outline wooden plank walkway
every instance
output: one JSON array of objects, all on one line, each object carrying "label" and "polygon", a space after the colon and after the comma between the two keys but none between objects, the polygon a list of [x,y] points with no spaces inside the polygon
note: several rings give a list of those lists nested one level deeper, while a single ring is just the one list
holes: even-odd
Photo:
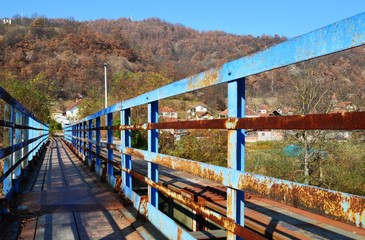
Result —
[{"label": "wooden plank walkway", "polygon": [[[47,148],[43,163],[34,181],[25,188],[21,204],[26,210],[28,217],[23,226],[19,239],[164,239],[163,235],[147,221],[137,218],[137,211],[126,201],[121,199],[107,183],[100,182],[100,178],[89,172],[89,168],[83,165],[61,139],[53,138]],[[245,224],[270,238],[297,239],[365,239],[365,230],[336,221],[273,201],[256,196],[246,199]],[[159,182],[173,190],[198,201],[200,203],[225,215],[226,197],[225,189],[219,185],[185,173],[160,166],[159,171]],[[133,169],[145,175],[147,174],[147,161],[133,159]],[[145,195],[146,187],[135,182],[135,191],[140,191]],[[192,236],[204,237],[201,232],[191,232]],[[224,232],[218,231],[217,236],[225,236]]]},{"label": "wooden plank walkway", "polygon": [[[246,226],[255,230],[271,239],[347,239],[365,239],[365,229],[357,227],[303,210],[278,202],[253,195],[249,195],[245,200],[245,222]],[[196,199],[199,203],[224,215],[226,214],[226,190],[223,186],[189,174],[174,170],[159,165],[159,182],[172,190],[192,199]],[[147,162],[143,160],[133,160],[133,169],[145,175],[147,174]]]},{"label": "wooden plank walkway", "polygon": [[29,184],[24,193],[21,204],[26,210],[29,217],[23,227],[18,239],[139,239],[164,239],[163,235],[148,222],[142,219],[137,219],[137,213],[133,206],[124,201],[116,194],[112,190],[106,183],[102,183],[85,168],[65,144],[65,143],[59,139],[55,138],[50,140],[43,163],[33,184]]}]

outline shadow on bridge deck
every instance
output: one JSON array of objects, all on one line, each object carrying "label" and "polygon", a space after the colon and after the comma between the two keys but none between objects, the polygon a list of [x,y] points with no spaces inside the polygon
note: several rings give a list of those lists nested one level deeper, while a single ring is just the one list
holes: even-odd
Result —
[{"label": "shadow on bridge deck", "polygon": [[47,148],[43,162],[36,177],[25,186],[23,186],[21,200],[21,207],[24,219],[23,227],[20,232],[19,239],[163,239],[163,235],[148,222],[140,218],[137,219],[137,212],[129,202],[123,199],[113,192],[107,184],[102,182],[86,170],[66,145],[59,138],[52,138]]},{"label": "shadow on bridge deck", "polygon": [[[18,239],[160,239],[164,239],[163,235],[147,221],[137,213],[129,201],[114,193],[112,188],[106,183],[100,182],[100,178],[89,171],[89,167],[85,167],[65,144],[64,142],[57,138],[52,138],[47,148],[43,161],[39,167],[39,171],[34,171],[34,179],[22,187],[20,212],[23,217],[23,225]],[[336,221],[273,201],[255,196],[250,197],[245,200],[245,224],[268,238],[289,239],[365,239],[365,230]],[[187,196],[224,215],[226,214],[226,191],[224,187],[200,178],[185,173],[160,166],[159,182],[171,189]],[[189,212],[162,196],[160,203],[162,211],[164,211],[177,222],[189,228],[181,217],[181,213],[189,215]],[[133,160],[133,169],[145,175],[147,174],[147,162],[143,160]],[[135,183],[136,191],[145,196],[146,186]],[[209,223],[202,219],[196,219],[205,228],[209,227]],[[195,235],[191,231],[191,235],[201,239],[207,238],[200,230],[200,235]],[[217,236],[226,236],[220,231]],[[175,213],[181,211],[180,215]]]}]

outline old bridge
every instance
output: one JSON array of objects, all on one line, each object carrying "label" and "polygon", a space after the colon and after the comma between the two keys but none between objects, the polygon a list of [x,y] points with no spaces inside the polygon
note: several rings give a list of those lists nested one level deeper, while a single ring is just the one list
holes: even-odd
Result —
[{"label": "old bridge", "polygon": [[[48,138],[48,126],[38,120],[14,98],[0,87],[0,94],[4,115],[0,123],[4,130],[1,141],[0,158],[3,168],[1,179],[3,195],[1,202],[2,220],[13,213],[8,211],[16,194],[19,198],[19,207],[12,211],[26,216],[22,229],[13,228],[22,239],[57,239],[134,239],[138,238],[197,239],[221,238],[236,239],[365,239],[365,198],[363,197],[250,173],[245,171],[245,129],[318,130],[365,130],[365,112],[351,112],[340,114],[321,114],[250,118],[245,118],[245,77],[356,47],[362,46],[365,42],[365,13],[363,13],[279,44],[257,53],[226,63],[220,67],[181,80],[111,106],[81,120],[64,130],[64,137]],[[222,129],[228,132],[227,168],[158,153],[159,131],[166,129]],[[158,104],[160,100],[223,83],[228,85],[228,119],[222,119],[158,123]],[[148,131],[148,150],[134,149],[131,144],[131,130]],[[145,105],[148,117],[144,124],[132,125],[131,108]],[[121,131],[121,137],[117,142],[113,137],[114,131]],[[0,236],[5,239],[12,236],[10,232],[1,231]],[[121,120],[121,125],[112,125],[116,117]],[[106,140],[101,135],[102,131],[106,132]],[[27,180],[27,184],[21,184],[23,179]]]}]

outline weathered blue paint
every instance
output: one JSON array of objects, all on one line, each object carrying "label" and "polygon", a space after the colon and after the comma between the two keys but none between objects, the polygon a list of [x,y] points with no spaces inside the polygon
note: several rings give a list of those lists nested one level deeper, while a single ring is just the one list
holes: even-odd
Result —
[{"label": "weathered blue paint", "polygon": [[[101,161],[99,155],[100,157],[101,152],[101,148],[100,146],[96,146],[96,155],[97,153],[96,160],[96,171],[99,175],[100,173]],[[96,132],[96,137],[95,141],[98,142],[102,141],[101,140],[101,134],[99,129],[97,129]],[[101,124],[101,120],[100,117],[98,117],[95,119],[96,123],[96,128],[100,128]]]},{"label": "weathered blue paint", "polygon": [[[5,101],[3,112],[4,110],[4,121],[1,121],[0,127],[4,127],[4,133],[3,146],[0,150],[0,161],[3,161],[3,172],[0,173],[0,183],[3,182],[3,193],[6,198],[10,198],[13,192],[18,190],[18,184],[22,174],[22,167],[25,168],[28,164],[39,151],[48,138],[48,126],[41,122],[15,99],[2,88],[0,86],[0,100]],[[5,210],[0,209],[0,213]]]},{"label": "weathered blue paint", "polygon": [[[122,130],[121,133],[121,142],[120,151],[123,152],[123,150],[127,147],[131,147],[131,131],[129,130]],[[130,113],[130,109],[126,109],[121,111],[121,124],[126,125],[130,125],[131,121]],[[132,176],[128,173],[122,171],[122,184],[129,188],[132,188]],[[132,163],[131,156],[126,154],[122,154],[122,167],[128,169],[132,169]]]},{"label": "weathered blue paint", "polygon": [[[108,182],[111,183],[111,178],[114,174],[113,169],[113,165],[109,163],[107,165],[108,178]],[[111,130],[107,130],[107,143],[109,144],[113,144],[113,131]],[[108,127],[113,126],[113,115],[112,113],[108,113],[107,116],[107,125]],[[113,151],[112,149],[108,149],[107,152],[107,156],[109,160],[113,161],[114,158]]]},{"label": "weathered blue paint", "polygon": [[[128,100],[116,104],[91,115],[78,122],[77,126],[84,122],[99,118],[99,123],[95,127],[100,128],[100,117],[108,116],[107,126],[111,127],[110,117],[112,113],[121,111],[121,119],[122,125],[131,125],[130,108],[148,104],[148,123],[155,123],[158,119],[158,100],[170,97],[215,85],[228,82],[228,113],[230,117],[241,118],[245,117],[245,111],[244,78],[256,74],[315,58],[365,44],[365,12],[358,15],[279,44],[254,54],[227,63],[221,66],[181,80]],[[359,216],[365,212],[365,207],[352,207],[357,203],[365,203],[365,198],[361,197],[278,179],[245,172],[244,165],[244,129],[228,128],[228,168],[221,167],[166,155],[158,154],[158,129],[148,130],[148,152],[131,148],[130,130],[122,130],[121,146],[119,146],[122,154],[122,169],[127,170],[132,168],[131,161],[131,156],[140,157],[148,161],[148,178],[153,182],[158,182],[158,164],[163,165],[170,168],[183,171],[227,186],[227,216],[239,224],[244,224],[243,213],[244,204],[243,200],[244,196],[243,190],[249,189],[263,195],[268,195],[281,201],[290,201],[309,209],[316,209],[333,216],[343,218],[365,228],[364,223],[359,222],[353,216]],[[164,234],[173,239],[179,230],[177,225],[158,211],[158,197],[156,189],[149,187],[148,217],[156,226],[163,225]],[[137,209],[141,203],[141,198],[132,191],[131,176],[126,173],[122,173],[123,184],[122,188],[128,198],[132,199]],[[106,144],[100,142],[100,129],[99,135],[93,143],[100,156],[100,147],[108,147],[108,159],[113,160],[112,148]],[[80,132],[76,132],[73,135],[78,147],[85,143]],[[322,196],[331,197],[325,199],[341,199],[341,201],[328,201],[322,204],[315,200]],[[112,143],[111,130],[108,129],[108,144]],[[233,234],[228,233],[228,238],[237,238]],[[108,163],[108,175],[113,176],[110,170]],[[318,198],[311,199],[313,195]],[[80,126],[75,128],[80,131]]]},{"label": "weathered blue paint", "polygon": [[114,112],[149,103],[155,101],[185,93],[221,83],[232,81],[263,72],[329,54],[365,44],[365,12],[355,16],[338,22],[279,44],[266,49],[266,50],[226,63],[219,68],[214,69],[192,76],[162,87],[134,98],[118,103],[89,116],[80,121],[84,121],[108,114]]},{"label": "weathered blue paint", "polygon": [[[159,130],[156,129],[152,130],[148,130],[148,151],[151,152],[158,152],[158,131]],[[148,122],[151,123],[157,123],[158,121],[158,101],[155,101],[148,104]],[[158,182],[158,165],[151,162],[148,162],[148,176],[152,181],[157,182]],[[158,191],[154,188],[150,186],[148,186],[149,192],[149,201],[153,206],[158,207]]]},{"label": "weathered blue paint", "polygon": [[151,204],[147,203],[148,219],[153,225],[159,228],[168,239],[182,239],[186,240],[195,239],[194,237],[190,235],[187,231],[174,222],[171,218],[167,217],[164,213],[161,212],[155,207]]},{"label": "weathered blue paint", "polygon": [[[88,150],[89,148],[88,155],[88,165],[91,166],[92,162],[92,143],[90,142],[88,144]],[[92,141],[93,133],[93,131],[89,130],[90,129],[93,127],[92,124],[92,120],[88,120],[88,139],[89,141]]]},{"label": "weathered blue paint", "polygon": [[[232,169],[240,171],[244,171],[245,158],[244,154],[245,150],[244,145],[245,140],[244,137],[244,129],[239,129],[237,130],[228,130],[228,151],[227,156],[228,162],[227,166]],[[228,83],[228,117],[242,118],[245,117],[245,79],[239,79]],[[235,220],[237,224],[244,226],[244,193],[243,191],[231,188],[227,188],[227,216]],[[229,232],[227,234],[227,239],[240,239]]]}]

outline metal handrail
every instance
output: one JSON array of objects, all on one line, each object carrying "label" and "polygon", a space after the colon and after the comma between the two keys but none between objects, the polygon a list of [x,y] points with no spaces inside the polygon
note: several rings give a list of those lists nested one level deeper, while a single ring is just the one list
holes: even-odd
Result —
[{"label": "metal handrail", "polygon": [[3,170],[0,174],[0,185],[2,182],[2,197],[6,199],[10,199],[14,191],[18,191],[19,180],[21,179],[25,171],[32,162],[40,153],[48,139],[49,127],[44,123],[38,119],[19,102],[1,87],[0,88],[0,98],[3,102],[4,119],[0,120],[0,127],[3,127],[3,131],[2,148],[0,148],[0,161],[3,161]]},{"label": "metal handrail", "polygon": [[[226,63],[221,66],[181,80],[116,104],[91,115],[70,126],[65,128],[65,138],[90,166],[95,158],[95,171],[99,174],[104,174],[108,182],[114,186],[117,185],[118,180],[114,175],[113,167],[118,166],[122,170],[121,189],[137,208],[143,199],[132,190],[132,176],[141,180],[149,185],[148,198],[148,218],[155,226],[162,222],[166,227],[162,228],[168,237],[176,238],[177,234],[185,234],[184,239],[190,239],[189,234],[158,211],[158,191],[168,195],[225,228],[230,238],[235,235],[252,238],[257,236],[242,230],[244,225],[244,190],[249,189],[257,193],[271,196],[279,201],[305,208],[339,219],[343,219],[357,226],[365,228],[360,220],[365,213],[365,198],[363,197],[255,174],[244,172],[245,158],[244,153],[245,129],[302,129],[365,130],[365,112],[360,112],[341,114],[320,114],[277,117],[270,117],[251,119],[245,118],[245,77],[341,51],[365,44],[365,12],[358,15],[276,45],[254,54]],[[158,153],[158,129],[228,129],[228,159],[227,168],[166,155]],[[203,121],[187,121],[172,123],[158,123],[158,101],[170,97],[223,83],[228,83],[228,119],[218,119]],[[203,206],[197,205],[176,193],[170,193],[168,189],[158,183],[158,165],[186,172],[221,184],[227,187],[227,216],[219,216]],[[142,129],[148,131],[148,151],[131,148],[131,129]],[[148,120],[145,124],[131,125],[131,108],[148,104]],[[142,177],[132,170],[132,156],[144,159],[148,162],[148,178]],[[121,145],[113,144],[113,131],[121,131]],[[113,115],[120,111],[121,125],[113,126]],[[123,159],[119,162],[114,160],[113,150],[119,150]],[[100,130],[107,130],[107,142],[102,144]],[[101,147],[107,148],[107,156],[102,156]],[[101,126],[101,117],[106,117],[106,126]],[[108,164],[103,173],[101,162]]]}]

